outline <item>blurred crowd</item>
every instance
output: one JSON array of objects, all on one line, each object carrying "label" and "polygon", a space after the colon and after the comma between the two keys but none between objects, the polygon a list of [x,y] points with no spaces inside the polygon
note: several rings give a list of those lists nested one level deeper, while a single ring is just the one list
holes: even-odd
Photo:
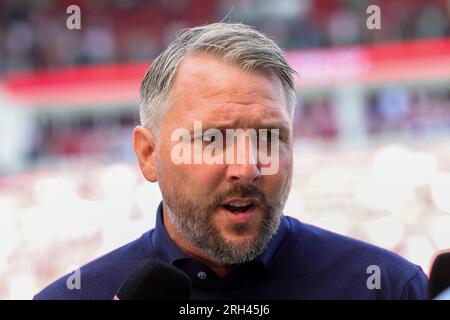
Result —
[{"label": "blurred crowd", "polygon": [[28,160],[31,166],[36,168],[42,164],[43,166],[54,161],[68,161],[73,160],[78,161],[84,158],[92,158],[103,161],[108,164],[111,161],[124,161],[128,162],[135,159],[135,155],[131,143],[132,131],[135,126],[139,124],[138,110],[132,109],[109,114],[99,114],[93,111],[88,110],[80,114],[79,112],[74,114],[68,112],[66,117],[62,118],[57,118],[47,115],[40,115],[37,119],[34,128],[28,156]]},{"label": "blurred crowd", "polygon": [[393,131],[403,131],[418,135],[447,132],[450,127],[450,88],[442,90],[436,89],[430,90],[426,90],[422,87],[417,88],[412,90],[405,87],[397,86],[389,86],[370,96],[368,103],[366,116],[368,124],[368,129],[369,133],[374,134],[385,133],[389,134]]},{"label": "blurred crowd", "polygon": [[[225,18],[244,22],[254,26],[274,38],[282,48],[320,47],[385,42],[421,38],[449,36],[449,21],[450,3],[445,0],[381,0],[374,2],[381,7],[381,30],[368,30],[366,26],[366,8],[375,1],[365,0],[265,0],[179,0],[175,1],[155,0],[38,0],[0,0],[0,73],[85,64],[131,61],[154,58],[175,36],[176,31],[194,25],[219,21]],[[81,8],[81,30],[68,30],[66,26],[66,8],[74,3]]]},{"label": "blurred crowd", "polygon": [[[411,87],[396,85],[386,85],[366,94],[364,110],[365,115],[363,127],[368,134],[373,137],[380,135],[399,135],[422,136],[448,132],[450,125],[450,87],[427,88],[422,86],[418,87]],[[326,95],[322,95],[314,99],[306,99],[300,103],[296,110],[294,129],[297,138],[331,141],[338,137],[339,131],[335,105],[332,98]]]}]

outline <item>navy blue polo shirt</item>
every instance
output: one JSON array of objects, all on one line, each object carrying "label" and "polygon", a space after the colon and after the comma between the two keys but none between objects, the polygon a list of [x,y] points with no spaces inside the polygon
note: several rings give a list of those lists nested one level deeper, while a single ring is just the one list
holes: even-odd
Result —
[{"label": "navy blue polo shirt", "polygon": [[[67,285],[69,274],[51,284],[36,295],[34,299],[112,299],[122,283],[134,269],[149,258],[158,258],[177,267],[188,275],[192,280],[192,299],[198,299],[426,299],[427,278],[420,267],[409,262],[398,255],[378,247],[303,223],[292,217],[283,216],[280,226],[263,253],[252,261],[238,266],[223,278],[218,277],[213,270],[206,265],[189,257],[173,242],[164,228],[161,203],[158,209],[155,228],[143,234],[140,238],[117,249],[81,267],[80,278],[80,288],[69,289]],[[378,286],[374,278],[379,275]],[[377,272],[370,266],[376,266]]]}]

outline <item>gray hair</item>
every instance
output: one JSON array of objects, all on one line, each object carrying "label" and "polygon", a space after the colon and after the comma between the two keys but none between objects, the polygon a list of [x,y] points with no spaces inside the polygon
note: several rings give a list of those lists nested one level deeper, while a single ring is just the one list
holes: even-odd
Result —
[{"label": "gray hair", "polygon": [[224,62],[237,65],[245,71],[261,71],[273,74],[281,81],[285,91],[288,104],[287,108],[292,116],[294,110],[296,98],[294,83],[294,76],[295,72],[288,64],[281,50],[276,43],[250,26],[241,23],[231,22],[220,22],[186,29],[180,32],[177,37],[154,61],[148,70],[141,84],[140,91],[141,98],[140,107],[140,116],[141,124],[157,135],[159,131],[159,124],[163,116],[168,110],[170,105],[169,100],[170,91],[173,85],[177,70],[184,57],[192,53],[201,52],[212,53]]}]

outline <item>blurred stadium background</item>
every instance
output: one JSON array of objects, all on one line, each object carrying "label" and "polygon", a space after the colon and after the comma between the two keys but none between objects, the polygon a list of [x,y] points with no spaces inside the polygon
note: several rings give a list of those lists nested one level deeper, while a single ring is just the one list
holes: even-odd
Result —
[{"label": "blurred stadium background", "polygon": [[[138,86],[151,61],[174,37],[176,31],[189,26],[222,20],[225,16],[254,26],[274,38],[279,45],[287,50],[288,60],[300,74],[297,83],[299,100],[295,117],[295,168],[292,191],[285,212],[307,222],[390,249],[418,264],[427,272],[435,252],[450,247],[450,0],[386,0],[382,1],[298,0],[255,1],[197,0],[166,1],[122,0],[110,1],[0,0],[0,299],[27,299],[50,282],[90,260],[136,238],[154,225],[155,209],[161,197],[158,188],[142,179],[131,145],[131,131],[138,122]],[[68,30],[66,9],[71,3],[81,7],[81,30]],[[381,9],[381,30],[368,30],[366,7],[376,3]]]}]

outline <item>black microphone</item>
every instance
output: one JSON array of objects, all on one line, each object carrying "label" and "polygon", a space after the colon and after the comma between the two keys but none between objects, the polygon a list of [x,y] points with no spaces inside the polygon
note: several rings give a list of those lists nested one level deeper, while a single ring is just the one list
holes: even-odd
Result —
[{"label": "black microphone", "polygon": [[435,259],[432,266],[430,274],[429,285],[429,295],[430,299],[442,299],[440,294],[447,291],[450,287],[450,252],[446,252],[438,255]]},{"label": "black microphone", "polygon": [[134,270],[131,274],[123,283],[112,300],[186,300],[190,298],[191,286],[191,280],[187,275],[175,267],[157,259],[149,259]]}]

